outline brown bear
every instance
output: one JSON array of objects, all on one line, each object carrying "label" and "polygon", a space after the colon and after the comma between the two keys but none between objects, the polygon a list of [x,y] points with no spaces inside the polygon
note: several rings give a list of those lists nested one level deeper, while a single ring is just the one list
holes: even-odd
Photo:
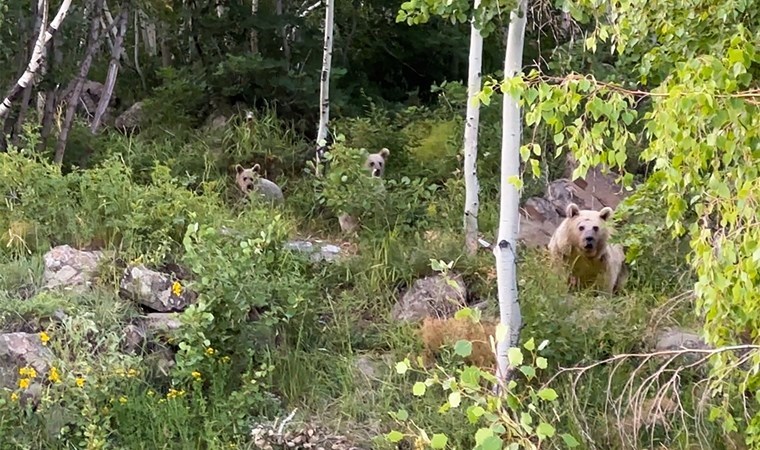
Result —
[{"label": "brown bear", "polygon": [[365,162],[365,168],[369,170],[372,177],[373,176],[382,178],[384,174],[385,167],[385,163],[390,153],[389,149],[383,148],[377,153],[369,154]]},{"label": "brown bear", "polygon": [[253,192],[255,192],[268,201],[276,203],[281,203],[285,200],[282,191],[278,185],[267,179],[260,176],[260,164],[255,164],[251,169],[246,169],[238,163],[235,168],[236,172],[236,183],[238,187],[247,198]]},{"label": "brown bear", "polygon": [[570,203],[566,208],[566,216],[552,236],[548,246],[553,266],[559,271],[569,270],[569,281],[572,288],[585,288],[593,286],[608,293],[617,293],[623,286],[627,278],[627,271],[624,252],[621,245],[607,243],[611,231],[605,226],[614,211],[606,206],[599,211],[587,210],[580,210],[576,204]]}]

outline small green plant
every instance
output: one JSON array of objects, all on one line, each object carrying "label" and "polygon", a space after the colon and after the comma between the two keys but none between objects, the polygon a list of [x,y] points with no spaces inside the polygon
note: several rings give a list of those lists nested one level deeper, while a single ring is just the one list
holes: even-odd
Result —
[{"label": "small green plant", "polygon": [[[549,344],[547,340],[538,345],[532,337],[520,347],[509,348],[508,357],[512,375],[505,388],[496,393],[490,388],[499,382],[493,374],[477,366],[465,365],[452,371],[440,366],[431,371],[425,369],[421,361],[417,362],[418,368],[414,369],[413,363],[407,358],[396,364],[396,371],[400,376],[421,375],[424,380],[413,383],[412,394],[421,398],[438,386],[447,399],[438,410],[440,414],[462,414],[470,426],[477,427],[472,436],[473,448],[479,450],[496,450],[539,449],[543,442],[560,439],[568,449],[580,445],[572,435],[565,433],[559,434],[552,423],[552,410],[558,403],[559,396],[555,390],[546,386],[538,388],[532,385],[538,372],[548,367],[548,361],[538,354]],[[449,438],[445,432],[431,434],[417,424],[404,408],[390,413],[399,428],[388,432],[385,437],[390,442],[398,442],[405,438],[413,439],[415,448],[443,449],[447,447]],[[467,340],[459,340],[453,345],[456,356],[463,358],[470,356],[473,343]],[[459,310],[456,317],[477,320],[470,309]],[[531,361],[527,362],[525,350]]]}]

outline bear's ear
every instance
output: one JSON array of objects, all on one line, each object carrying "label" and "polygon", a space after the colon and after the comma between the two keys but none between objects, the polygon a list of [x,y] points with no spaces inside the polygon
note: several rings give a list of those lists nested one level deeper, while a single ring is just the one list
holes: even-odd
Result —
[{"label": "bear's ear", "polygon": [[379,153],[383,158],[383,159],[387,159],[390,154],[390,153],[389,149],[385,148],[382,148]]},{"label": "bear's ear", "polygon": [[566,217],[571,218],[572,218],[578,215],[580,210],[578,206],[574,203],[571,203],[567,205],[566,210]]},{"label": "bear's ear", "polygon": [[606,207],[601,210],[600,209],[599,215],[602,220],[607,221],[611,216],[613,212],[613,211],[610,207]]},{"label": "bear's ear", "polygon": [[235,167],[235,169],[237,174],[241,174],[244,170],[244,168],[239,164],[238,163]]},{"label": "bear's ear", "polygon": [[251,169],[253,172],[258,173],[259,173],[260,169],[260,165],[259,164],[255,164]]}]

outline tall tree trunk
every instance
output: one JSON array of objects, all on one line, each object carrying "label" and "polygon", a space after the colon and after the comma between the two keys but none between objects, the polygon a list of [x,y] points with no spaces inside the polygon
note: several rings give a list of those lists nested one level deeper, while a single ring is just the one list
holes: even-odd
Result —
[{"label": "tall tree trunk", "polygon": [[63,0],[58,12],[50,24],[47,26],[47,15],[48,5],[47,0],[40,0],[38,3],[38,11],[42,11],[43,19],[38,38],[35,44],[34,49],[26,70],[6,96],[0,105],[0,119],[4,119],[10,110],[13,101],[29,84],[33,82],[34,77],[42,62],[44,54],[45,47],[52,37],[57,31],[65,17],[71,4],[71,0]]},{"label": "tall tree trunk", "polygon": [[[465,198],[464,221],[465,243],[466,250],[469,255],[474,255],[478,249],[478,234],[479,184],[477,174],[478,137],[479,123],[479,114],[480,106],[476,97],[481,88],[482,51],[483,47],[483,38],[476,26],[473,18],[471,25],[471,30],[468,71],[468,99],[466,117],[466,125],[464,133],[464,164]],[[480,4],[480,0],[475,0],[474,8],[476,11]]]},{"label": "tall tree trunk", "polygon": [[92,61],[99,47],[101,26],[100,21],[100,16],[102,12],[104,0],[94,0],[91,12],[91,25],[86,50],[77,75],[73,82],[73,88],[68,99],[65,118],[57,141],[54,159],[54,163],[60,165],[62,162],[69,133],[72,126],[84,84],[88,75]]},{"label": "tall tree trunk", "polygon": [[[521,312],[518,300],[516,261],[516,243],[519,225],[519,202],[520,194],[516,184],[519,179],[521,132],[521,120],[518,100],[504,92],[503,105],[503,131],[501,165],[501,190],[499,230],[497,244],[494,248],[496,262],[498,293],[500,312],[500,324],[506,328],[507,333],[504,339],[500,340],[497,347],[498,379],[503,382],[507,380],[509,375],[507,353],[509,347],[517,345],[522,324]],[[506,48],[504,74],[506,80],[521,73],[528,0],[520,0],[515,11],[511,11]]]},{"label": "tall tree trunk", "polygon": [[118,75],[119,68],[124,39],[127,31],[127,25],[129,17],[129,2],[124,2],[119,18],[118,30],[113,44],[112,55],[110,62],[103,94],[100,99],[91,126],[91,133],[96,134],[110,102]]},{"label": "tall tree trunk", "polygon": [[[33,77],[33,80],[24,88],[20,107],[17,119],[14,127],[13,136],[11,141],[13,145],[17,147],[19,145],[23,127],[31,100],[34,82],[40,79],[44,74],[46,51],[46,46],[41,55],[43,62],[39,69],[39,73],[40,77]],[[35,17],[32,34],[27,45],[29,55],[33,54],[35,44],[42,29],[43,25],[47,23],[47,11],[40,11],[36,8],[40,5],[35,5],[33,13]]]},{"label": "tall tree trunk", "polygon": [[[250,32],[250,43],[251,53],[254,55],[258,54],[259,52],[258,31],[253,27]],[[252,17],[255,17],[257,13],[259,5],[259,0],[251,0],[251,13]]]},{"label": "tall tree trunk", "polygon": [[[47,90],[45,94],[45,98],[42,117],[41,138],[37,148],[39,152],[47,148],[47,144],[52,128],[59,96],[60,86],[57,85]],[[51,44],[53,54],[52,59],[48,58],[46,65],[49,66],[47,70],[54,67],[60,67],[63,59],[63,54],[61,50],[61,37],[53,37]]]},{"label": "tall tree trunk", "polygon": [[[324,150],[327,142],[330,103],[329,102],[329,85],[333,44],[333,34],[334,12],[335,0],[327,0],[327,4],[324,31],[323,66],[322,65],[319,103],[320,107],[320,119],[318,127],[317,140],[317,147]],[[320,160],[323,155],[323,150],[318,150],[316,157],[315,176],[320,177],[319,172]]]},{"label": "tall tree trunk", "polygon": [[[289,70],[290,66],[290,60],[291,56],[290,45],[288,40],[287,31],[287,25],[284,25],[280,31],[282,40],[282,49],[286,65],[286,69]],[[283,15],[284,9],[283,0],[276,0],[276,14],[279,18]]]}]

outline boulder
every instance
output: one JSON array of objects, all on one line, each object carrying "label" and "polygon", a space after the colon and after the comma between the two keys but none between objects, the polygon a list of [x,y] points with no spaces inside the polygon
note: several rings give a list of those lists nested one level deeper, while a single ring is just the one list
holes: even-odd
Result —
[{"label": "boulder", "polygon": [[314,240],[295,240],[285,243],[285,248],[289,250],[302,253],[308,256],[312,262],[319,262],[324,261],[329,262],[333,262],[338,260],[344,256],[344,251],[340,246],[316,239]]},{"label": "boulder", "polygon": [[143,265],[137,265],[127,269],[120,283],[120,293],[123,297],[134,301],[155,311],[162,312],[182,311],[197,298],[197,294],[182,287],[176,293],[174,283],[168,275],[147,268]]},{"label": "boulder", "polygon": [[416,280],[393,307],[391,313],[393,320],[406,321],[419,321],[427,317],[437,317],[441,318],[452,317],[460,309],[466,306],[467,289],[461,276],[457,274],[452,275],[448,277],[441,274],[437,274]]},{"label": "boulder", "polygon": [[42,342],[39,334],[23,333],[6,333],[0,334],[0,386],[12,389],[17,388],[19,376],[19,369],[25,367],[32,367],[37,373],[36,380],[43,379],[50,367],[53,357],[52,353]]},{"label": "boulder", "polygon": [[120,131],[131,132],[138,130],[142,124],[144,112],[143,111],[144,103],[141,101],[135,103],[115,119],[114,126]]},{"label": "boulder", "polygon": [[99,262],[103,253],[99,251],[82,251],[75,249],[68,245],[61,245],[53,248],[44,255],[44,270],[43,279],[45,289],[63,289],[78,292],[82,292],[90,287]]}]

